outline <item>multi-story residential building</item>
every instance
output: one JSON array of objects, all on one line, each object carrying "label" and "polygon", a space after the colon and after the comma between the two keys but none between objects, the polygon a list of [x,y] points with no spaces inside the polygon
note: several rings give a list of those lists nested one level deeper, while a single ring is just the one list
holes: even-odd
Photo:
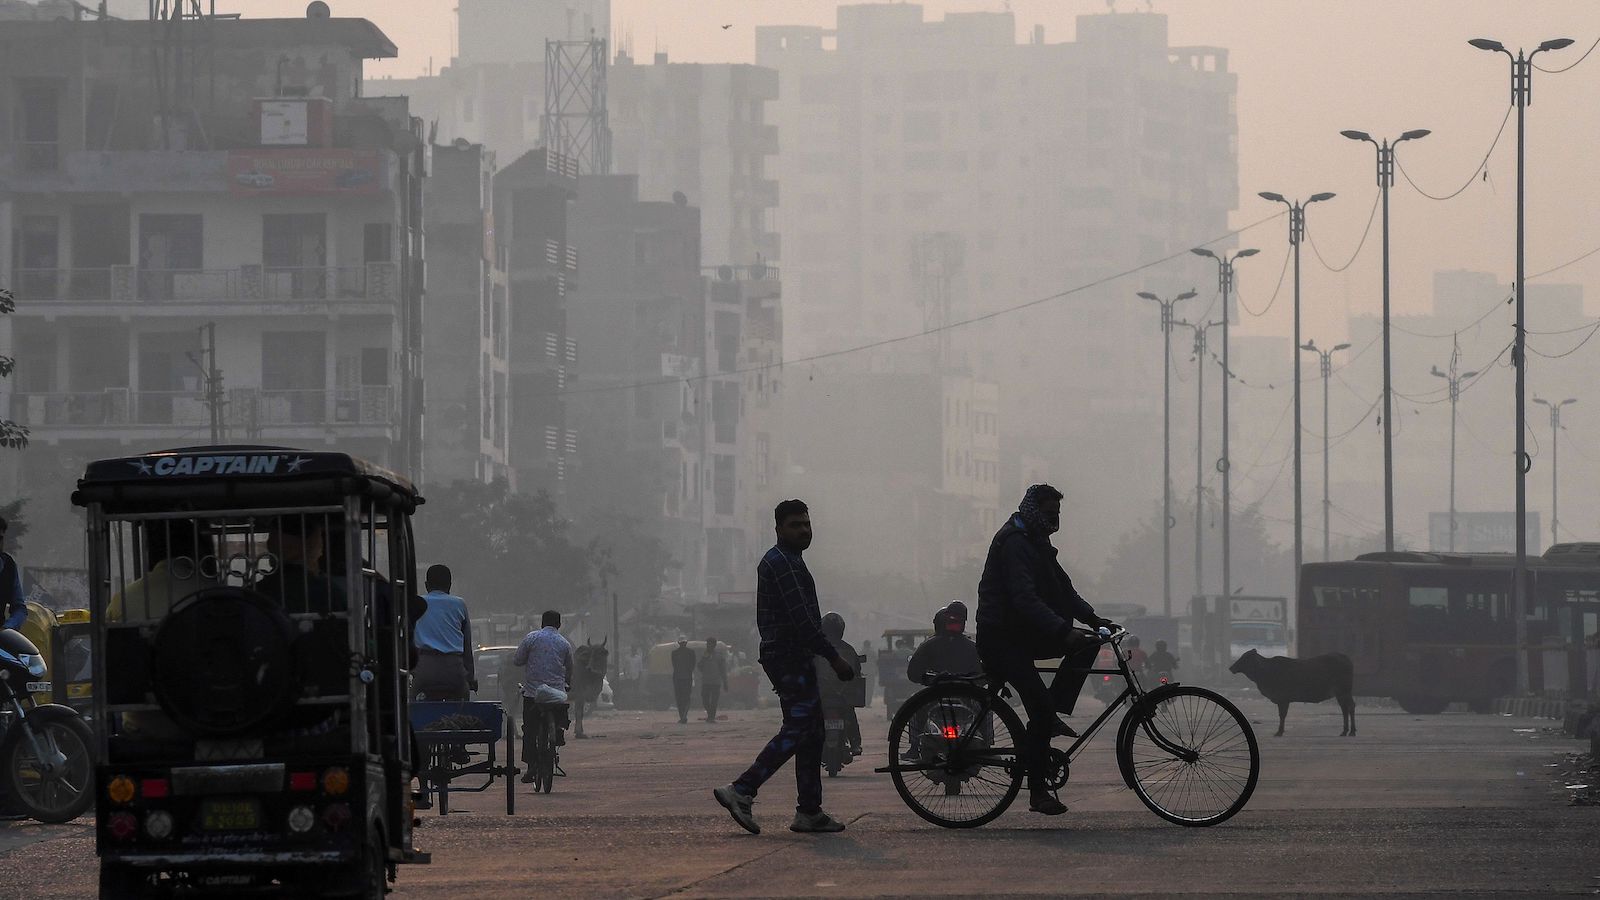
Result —
[{"label": "multi-story residential building", "polygon": [[18,494],[30,498],[31,544],[43,564],[76,562],[80,548],[67,498],[85,459],[179,445],[231,440],[340,448],[416,476],[422,455],[420,377],[424,149],[420,125],[403,98],[360,96],[363,60],[395,56],[395,45],[366,19],[187,19],[155,32],[144,22],[0,22],[12,74],[0,96],[0,247],[0,280],[17,294],[8,350],[19,366],[8,381],[10,416],[31,429],[32,445],[18,456]]},{"label": "multi-story residential building", "polygon": [[585,264],[584,284],[569,307],[570,331],[582,349],[579,389],[567,398],[570,414],[585,443],[584,463],[570,492],[573,505],[597,514],[626,514],[657,533],[677,563],[670,588],[690,600],[702,599],[706,589],[707,511],[716,509],[714,464],[706,456],[714,431],[712,391],[707,378],[708,317],[706,285],[699,261],[700,210],[686,204],[639,201],[635,175],[583,176],[573,210],[572,238]]},{"label": "multi-story residential building", "polygon": [[509,424],[508,405],[511,314],[506,250],[497,238],[494,221],[495,154],[482,146],[459,140],[450,145],[434,146],[427,187],[427,238],[430,284],[424,333],[424,363],[427,376],[423,490],[461,480],[513,480],[508,458]]},{"label": "multi-story residential building", "polygon": [[493,176],[495,238],[507,249],[509,293],[509,387],[499,394],[508,398],[510,427],[507,450],[518,490],[548,492],[559,499],[566,491],[570,470],[578,458],[578,432],[569,423],[564,397],[577,357],[578,345],[568,324],[569,296],[577,284],[579,258],[571,232],[572,203],[577,195],[577,167],[575,161],[544,149],[527,152]]},{"label": "multi-story residential building", "polygon": [[[1102,554],[1160,492],[1160,442],[1138,438],[1160,433],[1160,352],[1122,352],[1157,340],[1151,311],[1132,295],[1141,288],[1165,293],[1215,282],[1215,272],[1198,259],[1092,287],[1096,281],[1176,253],[1228,231],[1228,214],[1237,204],[1235,81],[1224,48],[1171,46],[1164,14],[1081,15],[1071,43],[1017,42],[1015,17],[1010,12],[956,13],[928,22],[921,6],[907,3],[840,6],[836,27],[758,27],[756,63],[778,70],[782,89],[768,116],[784,137],[775,172],[782,187],[779,228],[783,243],[787,350],[803,358],[1038,301],[1026,310],[952,331],[945,359],[1006,387],[1000,401],[1005,438],[1046,459],[1075,506],[1107,511],[1105,516],[1064,526],[1083,558]],[[936,292],[921,254],[933,234],[947,247]],[[1098,428],[1105,417],[1133,415],[1136,427],[1113,434]]]},{"label": "multi-story residential building", "polygon": [[778,72],[753,65],[669,63],[666,52],[655,53],[653,65],[638,65],[626,51],[618,53],[607,75],[608,105],[614,171],[638,174],[641,198],[665,201],[680,192],[701,211],[702,255],[707,264],[747,265],[777,262],[781,253],[774,223],[779,187],[768,171],[768,158],[778,153],[778,128],[766,120],[766,107],[779,96]]}]

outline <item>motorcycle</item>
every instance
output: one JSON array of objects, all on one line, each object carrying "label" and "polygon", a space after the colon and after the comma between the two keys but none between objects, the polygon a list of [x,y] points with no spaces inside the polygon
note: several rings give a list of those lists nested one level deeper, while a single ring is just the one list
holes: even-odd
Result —
[{"label": "motorcycle", "polygon": [[68,706],[34,701],[34,693],[49,694],[48,669],[37,647],[17,630],[0,630],[0,702],[5,720],[0,733],[0,793],[9,807],[40,822],[55,824],[67,822],[85,813],[93,802],[93,733],[78,713]]},{"label": "motorcycle", "polygon": [[825,734],[822,756],[822,764],[830,777],[836,777],[843,767],[854,760],[847,736],[847,708],[840,702],[831,702],[825,698],[823,702],[823,710]]}]

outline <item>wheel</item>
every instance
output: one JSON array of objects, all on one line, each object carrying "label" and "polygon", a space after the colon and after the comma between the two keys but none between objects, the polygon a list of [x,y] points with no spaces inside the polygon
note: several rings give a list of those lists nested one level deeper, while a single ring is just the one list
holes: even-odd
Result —
[{"label": "wheel", "polygon": [[1253,792],[1259,775],[1259,751],[1255,735],[1244,715],[1222,696],[1202,688],[1184,685],[1159,689],[1133,705],[1118,734],[1118,760],[1137,796],[1149,809],[1170,822],[1187,826],[1209,826],[1226,820],[1242,809]]},{"label": "wheel", "polygon": [[1415,696],[1409,695],[1394,698],[1405,712],[1416,715],[1432,715],[1441,713],[1447,708],[1449,701],[1443,698]]},{"label": "wheel", "polygon": [[436,746],[433,751],[433,787],[436,798],[436,804],[439,816],[448,815],[448,790],[450,766],[447,761],[448,750],[441,746]]},{"label": "wheel", "polygon": [[92,749],[93,736],[88,726],[77,714],[67,715],[36,715],[28,717],[26,723],[47,755],[54,751],[60,754],[62,761],[46,770],[27,735],[22,733],[23,723],[15,722],[11,727],[17,731],[8,742],[9,752],[0,771],[0,785],[21,813],[44,823],[61,824],[83,815],[94,802]]},{"label": "wheel", "polygon": [[382,829],[378,823],[374,822],[369,825],[363,862],[364,872],[358,896],[363,900],[384,900],[387,887],[388,873],[387,846]]},{"label": "wheel", "polygon": [[516,753],[515,739],[516,725],[508,716],[506,722],[506,753],[503,777],[505,784],[506,806],[506,815],[513,815],[515,806],[515,787],[519,773],[516,763],[517,758]]},{"label": "wheel", "polygon": [[1015,711],[978,685],[958,683],[934,685],[915,694],[902,705],[892,721],[889,734],[890,773],[897,792],[912,811],[926,820],[946,828],[979,827],[1001,815],[1017,797],[1025,773],[1015,755],[1024,730]]}]

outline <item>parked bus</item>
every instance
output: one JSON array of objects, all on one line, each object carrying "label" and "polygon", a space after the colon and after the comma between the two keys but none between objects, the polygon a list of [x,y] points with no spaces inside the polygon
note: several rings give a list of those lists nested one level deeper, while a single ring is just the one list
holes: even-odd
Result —
[{"label": "parked bus", "polygon": [[[1511,592],[1514,558],[1511,554],[1397,552],[1364,554],[1352,561],[1304,564],[1298,592],[1298,651],[1302,657],[1338,651],[1352,658],[1358,694],[1394,698],[1408,713],[1440,713],[1450,702],[1465,702],[1473,711],[1487,711],[1495,698],[1515,693],[1518,665]],[[1600,628],[1600,543],[1556,544],[1541,557],[1528,557],[1531,586],[1523,664],[1528,666],[1530,687],[1536,692],[1563,693],[1589,682],[1593,641]]]}]

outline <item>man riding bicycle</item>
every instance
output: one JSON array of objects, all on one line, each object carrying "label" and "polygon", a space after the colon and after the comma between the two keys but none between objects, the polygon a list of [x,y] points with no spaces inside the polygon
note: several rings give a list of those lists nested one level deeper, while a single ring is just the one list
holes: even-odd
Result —
[{"label": "man riding bicycle", "polygon": [[[1073,628],[1074,619],[1092,628],[1112,626],[1078,594],[1057,559],[1049,537],[1060,528],[1061,492],[1046,483],[1029,486],[1016,514],[1001,527],[991,542],[978,589],[977,645],[986,673],[1011,685],[1020,696],[1029,720],[1019,745],[1019,758],[1028,770],[1031,810],[1047,815],[1061,815],[1067,809],[1046,785],[1049,746],[1053,735],[1077,736],[1055,716],[1058,711],[1069,716],[1098,651],[1099,642],[1092,632]],[[1046,689],[1033,661],[1061,656],[1062,663],[1050,689]]]},{"label": "man riding bicycle", "polygon": [[[533,757],[534,743],[530,738],[535,732],[542,714],[540,704],[567,704],[573,669],[573,651],[571,645],[559,631],[561,617],[559,611],[549,610],[542,614],[541,628],[528,634],[519,645],[512,658],[512,664],[525,667],[521,688],[523,699],[523,761],[528,764],[521,779],[526,784],[534,781]],[[551,743],[558,745],[564,742],[558,728],[551,736]]]}]

